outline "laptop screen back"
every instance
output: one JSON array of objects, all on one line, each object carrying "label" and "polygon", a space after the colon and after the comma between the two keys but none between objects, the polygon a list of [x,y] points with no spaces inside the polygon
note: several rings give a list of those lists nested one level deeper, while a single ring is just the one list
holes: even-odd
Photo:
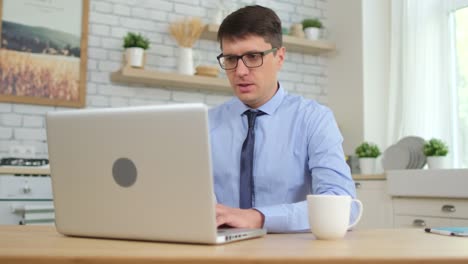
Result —
[{"label": "laptop screen back", "polygon": [[207,107],[201,104],[185,104],[181,105],[151,106],[107,109],[93,109],[51,112],[47,116],[47,135],[53,190],[57,231],[68,235],[136,239],[148,240],[211,243],[216,242],[216,230],[213,187],[208,130]]}]

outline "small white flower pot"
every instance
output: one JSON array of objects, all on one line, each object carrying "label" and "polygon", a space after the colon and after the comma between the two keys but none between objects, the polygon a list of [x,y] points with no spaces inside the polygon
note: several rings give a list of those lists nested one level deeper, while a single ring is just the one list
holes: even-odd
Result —
[{"label": "small white flower pot", "polygon": [[319,28],[311,27],[307,27],[309,28],[304,29],[305,37],[310,40],[317,40],[319,39],[319,35],[320,31]]},{"label": "small white flower pot", "polygon": [[361,174],[366,175],[370,174],[374,174],[376,170],[376,158],[359,158],[359,163]]},{"label": "small white flower pot", "polygon": [[447,161],[448,161],[446,156],[430,156],[428,157],[427,158],[428,168],[431,169],[442,169],[447,168]]},{"label": "small white flower pot", "polygon": [[137,47],[133,47],[131,48],[127,48],[125,51],[126,58],[127,64],[133,67],[137,67],[139,68],[143,67],[144,61],[144,49],[142,48]]}]

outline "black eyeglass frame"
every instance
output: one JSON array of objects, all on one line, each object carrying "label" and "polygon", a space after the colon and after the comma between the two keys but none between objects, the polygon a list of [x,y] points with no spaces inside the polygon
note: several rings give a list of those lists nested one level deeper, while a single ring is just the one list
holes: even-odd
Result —
[{"label": "black eyeglass frame", "polygon": [[[222,53],[217,56],[217,59],[219,64],[222,69],[227,70],[231,70],[236,69],[238,65],[239,59],[241,59],[246,67],[249,68],[257,68],[262,66],[263,64],[263,57],[269,54],[269,53],[276,52],[279,48],[274,47],[274,48],[260,52],[250,52],[240,55],[230,55],[226,56]],[[260,65],[251,67],[252,66],[247,66],[246,62],[244,60],[244,56],[249,55],[254,55],[252,54],[257,54],[261,55],[261,60],[262,60]],[[236,59],[236,63],[235,67],[226,69],[221,62],[220,59],[224,57],[235,57]]]}]

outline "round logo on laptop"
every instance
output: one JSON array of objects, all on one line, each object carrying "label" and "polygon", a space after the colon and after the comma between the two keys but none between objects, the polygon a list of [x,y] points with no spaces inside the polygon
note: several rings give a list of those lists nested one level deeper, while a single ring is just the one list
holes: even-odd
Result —
[{"label": "round logo on laptop", "polygon": [[112,170],[113,177],[116,183],[122,187],[129,187],[133,185],[136,181],[137,177],[137,170],[135,164],[130,159],[126,158],[120,158],[115,161],[113,165]]}]

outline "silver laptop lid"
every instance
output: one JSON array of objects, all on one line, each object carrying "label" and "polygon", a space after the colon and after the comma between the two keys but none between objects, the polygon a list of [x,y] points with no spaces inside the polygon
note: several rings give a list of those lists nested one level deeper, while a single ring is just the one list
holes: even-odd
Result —
[{"label": "silver laptop lid", "polygon": [[53,190],[57,230],[66,235],[203,243],[216,243],[216,229],[213,187],[208,130],[207,107],[201,104],[186,104],[182,105],[151,106],[105,109],[90,109],[47,113],[47,135]]}]

